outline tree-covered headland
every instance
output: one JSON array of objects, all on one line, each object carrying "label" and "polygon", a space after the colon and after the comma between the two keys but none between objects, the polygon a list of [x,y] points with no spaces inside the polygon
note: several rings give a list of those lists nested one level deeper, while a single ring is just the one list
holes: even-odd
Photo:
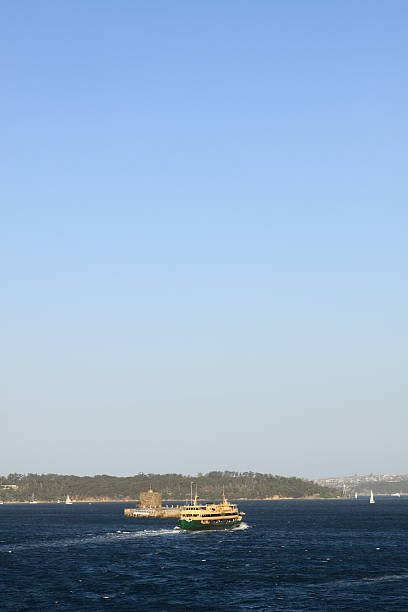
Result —
[{"label": "tree-covered headland", "polygon": [[106,475],[84,476],[49,474],[11,474],[0,478],[0,501],[26,501],[32,499],[47,501],[63,500],[67,494],[78,501],[87,499],[102,500],[116,500],[137,499],[140,493],[151,488],[161,493],[164,500],[184,500],[189,497],[191,480],[197,483],[200,498],[218,500],[221,496],[223,486],[229,499],[264,499],[276,497],[289,498],[316,497],[326,498],[339,496],[339,490],[320,486],[311,481],[296,478],[251,472],[213,471],[206,474],[200,474],[194,477],[178,474],[148,474],[140,473],[133,476],[121,477]]}]

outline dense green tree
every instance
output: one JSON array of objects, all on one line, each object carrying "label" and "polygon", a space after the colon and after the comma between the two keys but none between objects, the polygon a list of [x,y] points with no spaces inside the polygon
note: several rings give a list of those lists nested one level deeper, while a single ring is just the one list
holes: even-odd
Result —
[{"label": "dense green tree", "polygon": [[[33,495],[37,500],[52,501],[61,500],[68,494],[76,500],[87,499],[110,499],[115,500],[136,499],[142,491],[152,488],[161,492],[163,499],[183,500],[189,498],[191,481],[196,482],[201,499],[219,499],[223,488],[230,499],[246,498],[253,499],[263,499],[275,496],[296,498],[308,496],[333,497],[340,494],[337,490],[319,486],[313,482],[297,478],[251,472],[213,471],[206,474],[200,474],[195,477],[178,474],[149,474],[139,473],[133,476],[121,477],[106,475],[84,476],[49,474],[12,474],[0,478],[0,499],[6,501],[28,501]],[[17,484],[19,489],[7,489],[3,487],[8,484]]]}]

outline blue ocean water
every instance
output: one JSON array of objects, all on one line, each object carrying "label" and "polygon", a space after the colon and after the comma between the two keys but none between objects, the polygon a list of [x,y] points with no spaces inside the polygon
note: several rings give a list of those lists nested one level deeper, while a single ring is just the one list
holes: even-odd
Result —
[{"label": "blue ocean water", "polygon": [[240,509],[246,512],[245,524],[235,531],[188,533],[175,529],[176,520],[123,518],[125,504],[118,503],[10,505],[0,505],[0,609],[20,611],[51,610],[80,611],[131,610],[206,611],[273,610],[286,612],[303,610],[408,611],[408,499],[378,498],[376,505],[370,505],[367,499],[356,500],[240,502]]}]

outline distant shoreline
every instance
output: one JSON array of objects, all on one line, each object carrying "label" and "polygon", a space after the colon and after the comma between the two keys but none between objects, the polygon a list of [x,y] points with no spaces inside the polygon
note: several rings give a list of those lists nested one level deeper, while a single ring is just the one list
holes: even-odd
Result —
[{"label": "distant shoreline", "polygon": [[[298,497],[262,498],[231,498],[231,501],[262,501],[266,502],[287,501],[291,500],[296,501],[316,501],[342,499],[346,499],[339,497],[323,497],[307,496],[305,497]],[[90,498],[88,499],[82,499],[78,500],[72,499],[72,504],[78,504],[85,503],[89,504],[96,503],[132,503],[136,505],[138,504],[138,500],[133,498],[131,499],[120,499],[122,500],[108,498],[100,499]],[[28,505],[47,504],[66,505],[64,501],[58,502],[54,500],[37,500],[33,503],[28,500],[22,501],[17,501],[4,500],[2,505],[11,504],[24,504]],[[169,499],[167,500],[163,500],[164,505],[177,503],[180,504],[189,503],[188,500],[183,500]],[[212,499],[200,499],[200,502],[210,502],[215,501]]]},{"label": "distant shoreline", "polygon": [[[337,500],[350,501],[351,498],[339,497],[327,497],[305,496],[303,497],[290,497],[268,498],[231,498],[231,501],[237,502],[246,501],[278,502],[279,501],[320,501]],[[137,508],[139,500],[134,498],[121,499],[103,498],[88,498],[78,500],[72,499],[73,504],[111,503],[119,503],[134,504]],[[64,500],[59,503],[53,500],[38,500],[33,504],[29,500],[21,501],[3,500],[3,505],[23,504],[27,505],[46,504],[66,505]],[[190,502],[185,499],[167,499],[163,501],[163,506],[176,504],[181,505]],[[376,494],[376,497],[385,497],[390,498],[395,497],[391,494]],[[215,498],[199,500],[204,503],[213,502]],[[403,493],[400,497],[408,497],[408,494]],[[361,493],[361,498],[368,496]]]}]

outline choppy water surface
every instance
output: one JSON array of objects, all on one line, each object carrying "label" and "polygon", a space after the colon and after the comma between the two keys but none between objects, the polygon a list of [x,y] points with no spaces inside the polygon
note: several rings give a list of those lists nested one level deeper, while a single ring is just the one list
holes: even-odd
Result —
[{"label": "choppy water surface", "polygon": [[301,610],[346,610],[351,611],[408,610],[408,499],[379,499],[375,505],[369,505],[368,500],[249,502],[240,502],[240,508],[246,512],[246,524],[234,531],[186,533],[174,528],[175,520],[145,519],[125,519],[121,513],[126,504],[49,504],[0,506],[0,610],[164,610],[226,610],[280,610],[286,612]]}]

